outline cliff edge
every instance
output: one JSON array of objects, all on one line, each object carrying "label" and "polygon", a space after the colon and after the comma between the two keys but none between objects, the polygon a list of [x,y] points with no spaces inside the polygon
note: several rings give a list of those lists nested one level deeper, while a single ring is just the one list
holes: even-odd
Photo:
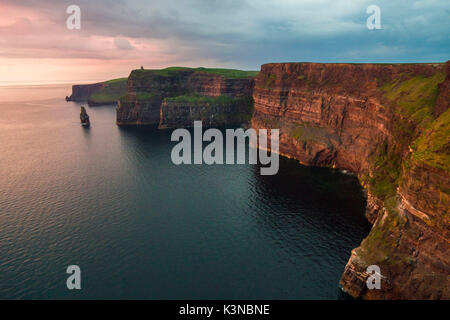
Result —
[{"label": "cliff edge", "polygon": [[[448,214],[450,186],[450,128],[449,91],[450,62],[444,64],[331,64],[309,63],[276,63],[263,65],[255,83],[253,98],[255,103],[252,124],[254,128],[280,128],[280,153],[299,160],[302,164],[342,168],[355,173],[368,193],[366,215],[373,226],[371,232],[353,252],[341,278],[340,284],[346,292],[356,298],[375,299],[450,299],[449,219]],[[380,290],[368,290],[366,284],[367,277],[366,268],[371,265],[378,265],[383,276]]]},{"label": "cliff edge", "polygon": [[72,92],[71,96],[66,98],[67,101],[76,101],[83,102],[87,101],[89,106],[94,106],[112,104],[116,104],[118,99],[125,94],[126,88],[127,78],[121,78],[98,83],[81,85],[72,85]]}]

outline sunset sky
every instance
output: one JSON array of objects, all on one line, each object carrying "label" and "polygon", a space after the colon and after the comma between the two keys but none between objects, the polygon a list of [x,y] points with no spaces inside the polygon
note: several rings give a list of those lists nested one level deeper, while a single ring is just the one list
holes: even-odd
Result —
[{"label": "sunset sky", "polygon": [[[443,62],[450,58],[450,0],[388,0],[384,1],[316,0],[203,0],[161,0],[148,1],[100,0],[96,1],[78,0],[63,1],[35,0],[0,0],[0,84],[50,82],[68,82],[102,80],[127,76],[131,70],[143,66],[147,68],[158,68],[170,66],[186,66],[225,67],[258,70],[261,64],[269,62],[306,61],[327,62]],[[69,30],[66,26],[66,8],[74,3],[81,8],[81,30]],[[367,30],[366,23],[368,16],[365,9],[372,4],[380,6],[382,28],[378,30]]]}]

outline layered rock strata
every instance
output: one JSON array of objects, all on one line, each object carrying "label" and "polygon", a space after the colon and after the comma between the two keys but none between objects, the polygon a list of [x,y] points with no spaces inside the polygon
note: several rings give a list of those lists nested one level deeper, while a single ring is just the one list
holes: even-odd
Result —
[{"label": "layered rock strata", "polygon": [[126,95],[118,101],[117,114],[117,125],[157,125],[161,128],[184,127],[192,126],[194,120],[203,120],[205,125],[217,126],[239,124],[250,119],[252,112],[252,97],[253,81],[252,77],[235,78],[187,68],[174,70],[133,70],[128,79]]},{"label": "layered rock strata", "polygon": [[[303,164],[341,168],[354,172],[368,192],[366,216],[373,225],[371,232],[358,248],[353,250],[340,282],[344,290],[354,297],[372,299],[450,299],[450,271],[449,220],[448,216],[450,185],[449,159],[450,155],[450,112],[448,107],[449,87],[449,62],[445,64],[411,64],[393,65],[292,63],[263,65],[260,73],[256,80],[253,94],[255,111],[251,123],[254,128],[280,128],[280,153],[297,159]],[[383,276],[381,290],[369,290],[365,284],[369,274],[365,271],[369,265],[378,265]]]}]

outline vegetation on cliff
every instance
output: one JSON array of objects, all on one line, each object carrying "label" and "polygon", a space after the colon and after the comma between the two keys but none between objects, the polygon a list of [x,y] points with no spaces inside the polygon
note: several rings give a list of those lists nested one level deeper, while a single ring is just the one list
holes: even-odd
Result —
[{"label": "vegetation on cliff", "polygon": [[[420,242],[427,238],[433,246],[431,250],[436,250],[436,255],[442,254],[439,243],[443,235],[438,235],[425,227],[427,225],[439,230],[448,224],[448,205],[449,193],[446,175],[450,172],[450,108],[436,118],[434,110],[439,91],[439,86],[445,79],[444,72],[437,72],[431,76],[419,76],[398,78],[382,87],[387,106],[392,113],[393,125],[390,131],[393,136],[391,141],[386,141],[377,148],[372,159],[372,172],[368,188],[374,196],[383,201],[385,212],[376,222],[368,236],[355,251],[353,264],[359,264],[363,270],[367,264],[376,264],[389,271],[389,285],[395,294],[402,295],[412,290],[407,286],[412,286],[428,297],[440,299],[448,294],[442,288],[442,283],[446,281],[446,275],[440,270],[434,274],[433,278],[427,277],[431,269],[445,267],[445,263],[439,260],[438,256],[433,258],[436,262],[430,266],[418,257],[420,249],[424,250],[425,244],[420,247]],[[415,223],[398,209],[403,196],[397,193],[398,186],[402,186],[402,192],[410,192],[414,205],[428,213],[416,213],[424,216]],[[427,170],[442,170],[442,181],[436,181],[431,177],[437,174]],[[418,210],[413,207],[411,211]]]},{"label": "vegetation on cliff", "polygon": [[218,105],[227,104],[233,102],[234,99],[232,97],[224,96],[211,97],[209,96],[202,96],[194,94],[190,95],[182,95],[174,97],[171,97],[164,99],[168,102],[177,102],[181,103],[198,104]]},{"label": "vegetation on cliff", "polygon": [[417,140],[413,143],[411,147],[414,151],[412,156],[414,160],[425,163],[430,166],[450,171],[450,109],[449,109],[445,112],[429,125],[429,126]]},{"label": "vegetation on cliff", "polygon": [[177,72],[184,71],[191,71],[203,73],[207,73],[221,76],[227,78],[231,78],[235,79],[242,78],[247,78],[256,77],[260,71],[247,71],[234,69],[214,68],[208,68],[200,67],[196,68],[182,67],[169,67],[164,69],[138,69],[132,71],[133,77],[144,77],[150,75],[155,75],[167,77],[174,76]]},{"label": "vegetation on cliff", "polygon": [[445,72],[437,72],[429,78],[421,75],[410,77],[406,74],[399,77],[381,87],[386,104],[394,119],[394,124],[390,130],[393,135],[392,141],[386,141],[378,147],[372,157],[372,172],[369,182],[369,188],[374,195],[382,199],[387,199],[395,194],[401,178],[402,166],[409,165],[408,154],[410,148],[414,151],[413,158],[421,160],[432,166],[436,166],[449,169],[448,155],[449,145],[449,127],[448,111],[438,119],[433,115],[433,111],[439,91],[437,86],[445,80]]},{"label": "vegetation on cliff", "polygon": [[102,104],[115,103],[119,98],[125,94],[126,90],[127,78],[119,78],[104,82],[105,86],[92,94],[89,98],[89,104]]},{"label": "vegetation on cliff", "polygon": [[[257,128],[278,128],[282,129],[280,151],[308,165],[331,166],[353,171],[367,190],[367,208],[366,215],[373,225],[371,232],[353,252],[340,282],[344,289],[355,297],[372,298],[408,298],[437,299],[450,297],[450,289],[447,285],[450,262],[448,256],[450,185],[450,128],[449,89],[450,61],[445,64],[335,64],[301,63],[269,64],[263,66],[254,86],[255,113],[251,123]],[[368,290],[365,281],[368,276],[366,268],[371,265],[379,265],[383,277],[381,290]]]}]

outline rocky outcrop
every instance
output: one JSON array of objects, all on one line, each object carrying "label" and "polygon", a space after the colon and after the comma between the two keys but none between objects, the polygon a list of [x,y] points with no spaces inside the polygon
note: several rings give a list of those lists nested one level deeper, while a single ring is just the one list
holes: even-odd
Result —
[{"label": "rocky outcrop", "polygon": [[[366,216],[373,225],[371,232],[358,248],[354,249],[341,279],[341,284],[345,291],[355,297],[371,299],[450,299],[450,282],[448,201],[450,187],[449,178],[449,112],[448,108],[449,80],[449,63],[445,64],[415,64],[393,65],[292,63],[263,65],[260,73],[255,82],[253,97],[255,102],[252,123],[253,128],[280,128],[280,153],[297,159],[305,165],[336,167],[352,171],[357,175],[368,194]],[[369,265],[379,265],[383,277],[381,290],[368,290],[366,284],[368,276],[366,270]]]},{"label": "rocky outcrop", "polygon": [[152,70],[133,70],[128,79],[126,95],[119,100],[117,110],[117,125],[158,125],[162,128],[179,127],[187,127],[192,126],[192,120],[204,120],[205,125],[214,125],[239,124],[246,119],[248,121],[251,115],[252,110],[248,111],[249,104],[252,94],[253,78],[249,76],[229,76],[206,71],[202,69],[178,68],[174,69]]},{"label": "rocky outcrop", "polygon": [[89,116],[86,111],[85,107],[81,106],[80,119],[81,122],[83,126],[90,126],[90,123]]}]

